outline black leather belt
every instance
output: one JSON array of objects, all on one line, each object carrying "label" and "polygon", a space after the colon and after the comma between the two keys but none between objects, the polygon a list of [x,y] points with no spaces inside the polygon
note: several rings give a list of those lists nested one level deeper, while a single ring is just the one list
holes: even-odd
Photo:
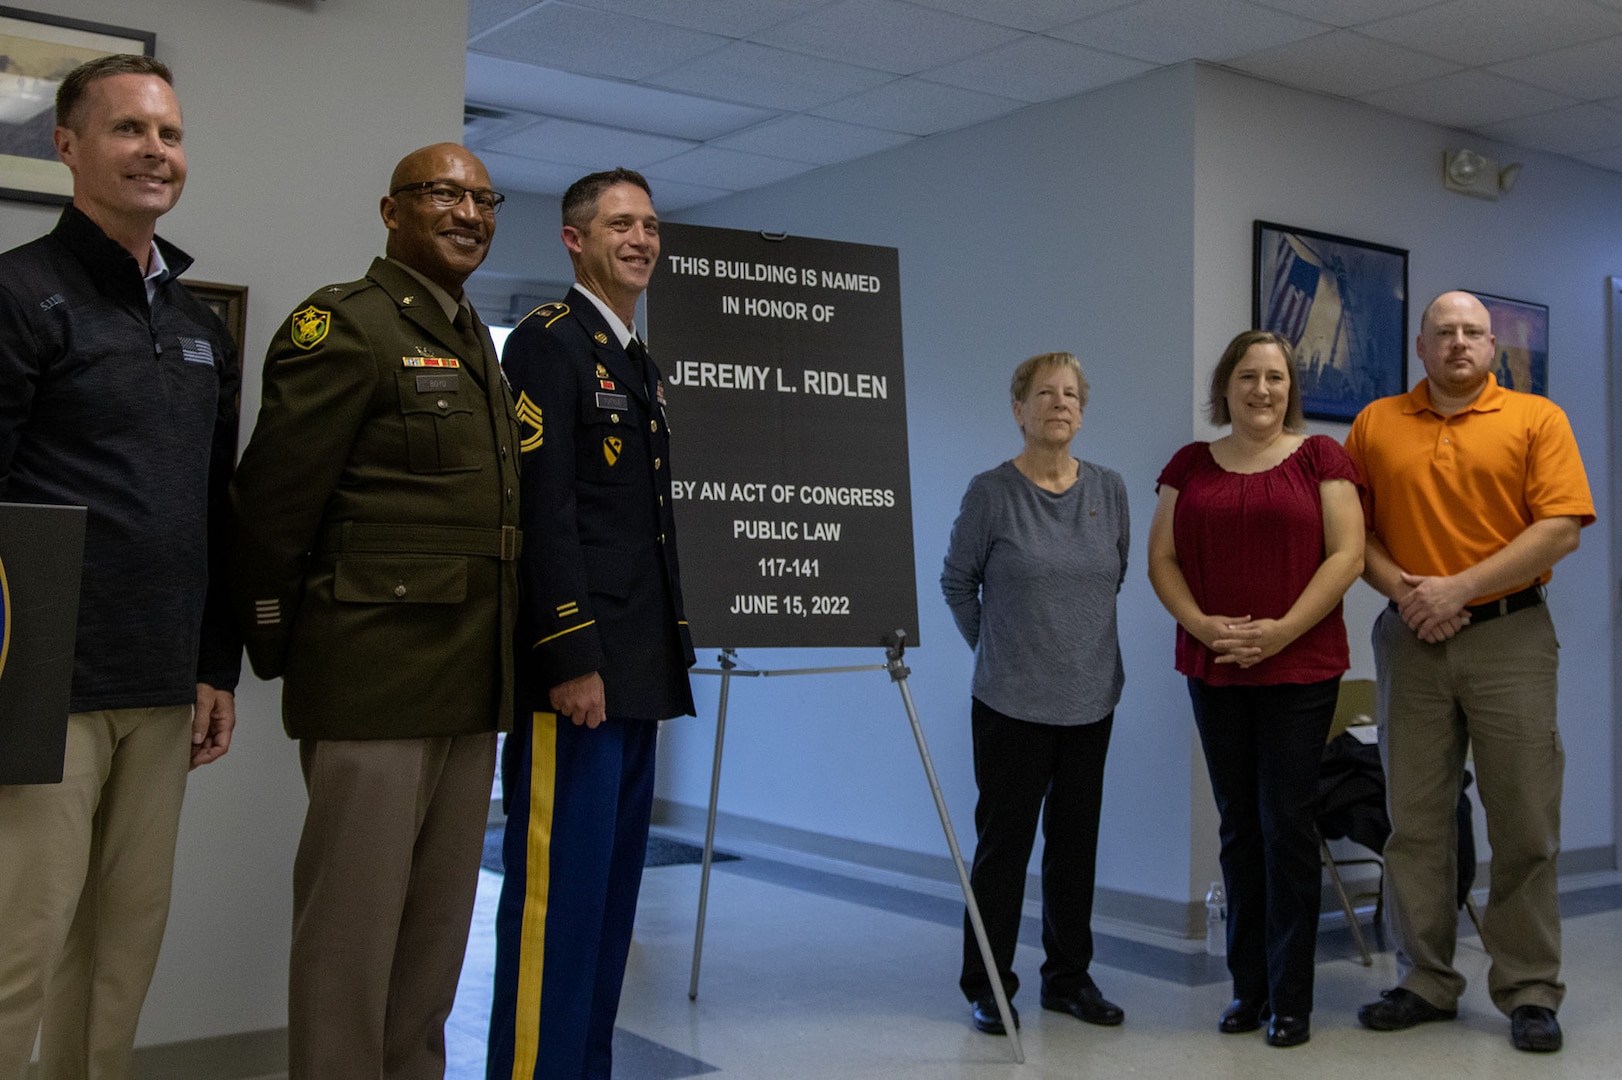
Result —
[{"label": "black leather belt", "polygon": [[[1480,605],[1466,606],[1463,610],[1470,615],[1470,620],[1466,627],[1542,604],[1545,598],[1543,586],[1534,585],[1492,601]],[[1396,601],[1388,601],[1390,611],[1397,612],[1399,608]]]},{"label": "black leather belt", "polygon": [[1470,615],[1470,626],[1542,604],[1544,600],[1544,589],[1540,586],[1534,585],[1490,602],[1478,605],[1467,606],[1463,609]]}]

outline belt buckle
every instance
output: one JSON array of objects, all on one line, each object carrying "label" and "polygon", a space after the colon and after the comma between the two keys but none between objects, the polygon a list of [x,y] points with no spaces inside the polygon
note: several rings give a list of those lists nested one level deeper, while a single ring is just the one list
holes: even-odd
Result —
[{"label": "belt buckle", "polygon": [[517,557],[518,531],[515,526],[501,526],[501,535],[500,558],[504,563],[514,561]]}]

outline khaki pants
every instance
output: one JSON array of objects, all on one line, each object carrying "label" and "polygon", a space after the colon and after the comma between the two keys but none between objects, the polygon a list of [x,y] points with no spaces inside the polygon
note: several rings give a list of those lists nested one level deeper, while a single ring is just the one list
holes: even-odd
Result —
[{"label": "khaki pants", "polygon": [[1487,984],[1493,1004],[1506,1014],[1522,1004],[1559,1009],[1565,989],[1559,978],[1560,934],[1556,864],[1559,851],[1564,758],[1556,721],[1558,646],[1547,606],[1541,605],[1466,628],[1441,645],[1424,644],[1388,608],[1376,621],[1373,640],[1378,678],[1377,709],[1393,832],[1385,848],[1389,910],[1397,938],[1401,985],[1442,1009],[1454,1008],[1466,982],[1453,966],[1458,917],[1455,903],[1457,878],[1456,809],[1466,752],[1471,748],[1492,851],[1490,891],[1480,934],[1491,961]]},{"label": "khaki pants", "polygon": [[78,713],[69,716],[63,783],[54,785],[0,785],[0,1080],[17,1080],[26,1073],[38,1031],[41,1033],[41,1080],[117,1080],[129,1076],[137,1022],[157,959],[168,914],[176,835],[190,757],[191,705]]},{"label": "khaki pants", "polygon": [[299,748],[310,803],[294,868],[294,912],[289,993],[289,1080],[441,1080],[445,1067],[444,1025],[453,1005],[474,903],[494,772],[496,736],[493,732],[468,736],[380,740],[304,740]]}]

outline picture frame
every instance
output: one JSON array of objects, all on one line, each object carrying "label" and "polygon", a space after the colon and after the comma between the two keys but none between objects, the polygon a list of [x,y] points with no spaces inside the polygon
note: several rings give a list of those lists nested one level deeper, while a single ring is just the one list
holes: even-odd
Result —
[{"label": "picture frame", "polygon": [[1548,397],[1548,368],[1549,310],[1547,305],[1472,291],[1488,310],[1496,345],[1493,373],[1501,387]]},{"label": "picture frame", "polygon": [[80,64],[112,53],[155,54],[155,33],[0,5],[0,198],[65,206],[71,199],[72,187],[70,171],[58,160],[53,143],[55,93],[64,75]]},{"label": "picture frame", "polygon": [[239,369],[245,349],[247,286],[227,284],[188,279],[182,279],[180,283],[219,317],[230,333],[238,351]]},{"label": "picture frame", "polygon": [[1408,250],[1272,222],[1254,221],[1252,326],[1284,335],[1294,349],[1305,415],[1312,419],[1349,423],[1365,405],[1381,397],[1402,393],[1407,389]]}]

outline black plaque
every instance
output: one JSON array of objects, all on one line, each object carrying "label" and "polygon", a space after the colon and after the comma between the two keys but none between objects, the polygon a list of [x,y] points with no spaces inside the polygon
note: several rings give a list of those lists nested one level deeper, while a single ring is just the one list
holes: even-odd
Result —
[{"label": "black plaque", "polygon": [[60,783],[62,776],[73,664],[86,512],[85,508],[0,503],[0,784]]},{"label": "black plaque", "polygon": [[893,248],[667,223],[662,226],[660,268],[648,293],[649,342],[665,378],[686,609],[695,643],[707,647],[878,646],[885,632],[904,629],[909,643],[918,643],[897,250]]}]

